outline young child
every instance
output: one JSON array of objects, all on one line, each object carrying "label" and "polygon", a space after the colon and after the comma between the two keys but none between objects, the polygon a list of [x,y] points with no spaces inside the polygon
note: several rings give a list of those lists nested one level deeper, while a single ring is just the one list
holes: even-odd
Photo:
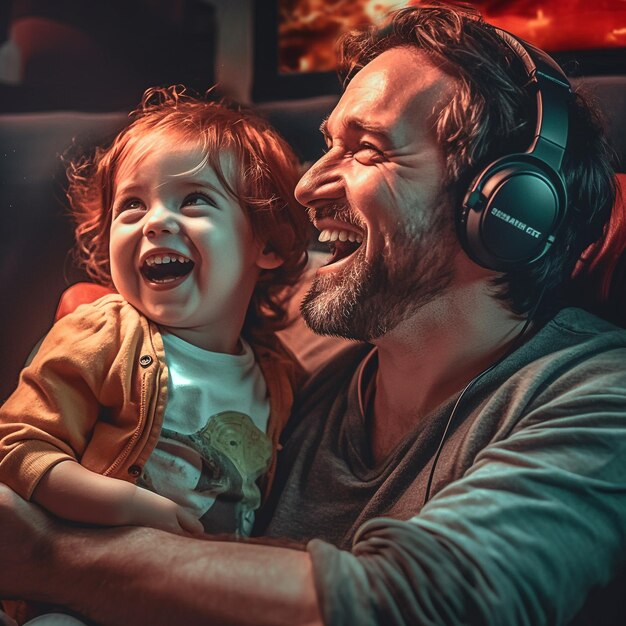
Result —
[{"label": "young child", "polygon": [[130,126],[121,131],[109,147],[97,150],[93,157],[70,163],[68,195],[76,221],[78,249],[91,278],[118,291],[82,306],[57,322],[22,375],[17,388],[0,410],[0,481],[63,519],[99,525],[146,525],[177,533],[222,532],[249,535],[262,495],[271,485],[279,435],[288,417],[299,367],[274,334],[285,318],[280,294],[297,280],[306,261],[308,219],[291,194],[298,177],[297,160],[285,142],[264,120],[223,104],[192,98],[175,88],[148,90]]}]

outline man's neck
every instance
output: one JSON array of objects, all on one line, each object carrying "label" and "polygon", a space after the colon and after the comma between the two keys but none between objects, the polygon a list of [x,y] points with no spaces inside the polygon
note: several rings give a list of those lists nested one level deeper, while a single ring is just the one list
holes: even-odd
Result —
[{"label": "man's neck", "polygon": [[455,298],[454,293],[426,306],[376,342],[378,349],[378,371],[376,375],[376,392],[373,400],[370,428],[372,454],[376,463],[385,458],[408,433],[413,430],[421,418],[458,393],[476,376],[506,354],[522,329],[524,321],[507,312],[492,296],[473,298],[472,307],[466,306],[465,298]]}]

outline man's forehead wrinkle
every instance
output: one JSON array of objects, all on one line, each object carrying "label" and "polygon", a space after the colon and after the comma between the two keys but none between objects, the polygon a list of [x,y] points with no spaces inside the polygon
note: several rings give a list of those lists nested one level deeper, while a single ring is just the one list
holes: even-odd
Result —
[{"label": "man's forehead wrinkle", "polygon": [[385,140],[390,139],[390,128],[383,124],[370,123],[369,118],[358,117],[354,115],[351,115],[341,120],[343,129],[358,133],[365,133],[373,135]]},{"label": "man's forehead wrinkle", "polygon": [[361,120],[363,124],[369,124],[369,119],[371,111],[371,104],[376,102],[376,94],[372,90],[366,87],[361,88],[351,83],[334,109],[331,113],[322,123],[319,130],[326,135],[331,135],[340,129],[343,130],[346,126],[347,121],[351,119]]},{"label": "man's forehead wrinkle", "polygon": [[349,117],[345,122],[345,124],[348,128],[359,131],[364,131],[373,134],[387,136],[389,128],[385,125],[371,122],[368,118],[364,119],[364,118]]},{"label": "man's forehead wrinkle", "polygon": [[393,129],[387,122],[385,114],[387,110],[371,98],[349,98],[339,105],[321,129],[324,134],[331,135],[347,131],[367,133],[380,136],[382,138],[388,138]]}]

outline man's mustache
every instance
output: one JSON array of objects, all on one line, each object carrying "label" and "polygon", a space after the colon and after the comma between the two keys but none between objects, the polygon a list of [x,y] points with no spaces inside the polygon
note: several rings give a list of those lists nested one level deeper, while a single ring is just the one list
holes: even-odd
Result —
[{"label": "man's mustache", "polygon": [[336,219],[345,222],[361,229],[365,229],[364,221],[351,209],[348,203],[330,203],[320,207],[307,208],[308,217],[312,221],[319,221],[325,218]]}]

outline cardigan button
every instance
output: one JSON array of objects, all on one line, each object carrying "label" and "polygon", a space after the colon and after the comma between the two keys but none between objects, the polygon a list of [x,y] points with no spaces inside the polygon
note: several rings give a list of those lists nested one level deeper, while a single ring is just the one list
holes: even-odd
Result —
[{"label": "cardigan button", "polygon": [[131,465],[128,470],[129,475],[136,477],[140,476],[142,469],[140,465]]},{"label": "cardigan button", "polygon": [[142,367],[145,368],[149,367],[152,364],[153,360],[151,356],[149,355],[144,355],[140,357],[139,362]]}]

